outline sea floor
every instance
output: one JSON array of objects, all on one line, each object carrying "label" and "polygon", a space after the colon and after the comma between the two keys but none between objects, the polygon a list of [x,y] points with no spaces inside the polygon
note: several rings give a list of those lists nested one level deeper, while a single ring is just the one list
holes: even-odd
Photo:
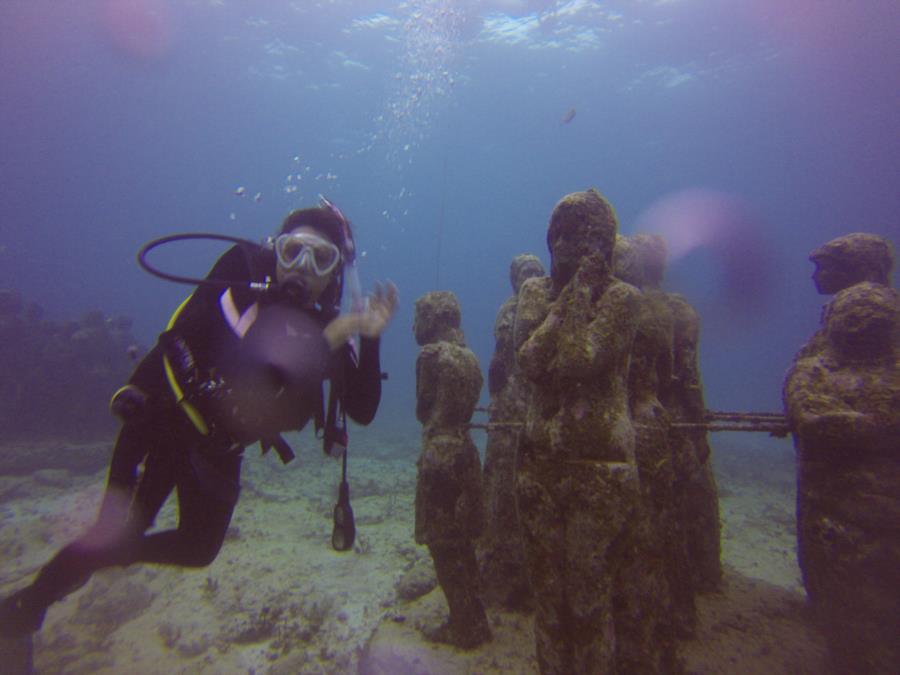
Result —
[{"label": "sea floor", "polygon": [[[397,584],[410,568],[428,566],[428,550],[412,541],[417,431],[387,433],[367,430],[357,432],[349,468],[358,535],[354,551],[340,554],[330,549],[331,517],[340,475],[340,462],[326,458],[308,438],[291,437],[299,456],[290,466],[248,450],[244,466],[242,495],[224,546],[216,562],[201,571],[142,566],[100,572],[84,587],[53,607],[34,643],[35,672],[40,674],[111,675],[356,673],[537,673],[530,615],[490,611],[494,641],[470,653],[425,641],[420,629],[440,624],[447,609],[439,588],[411,602],[398,599]],[[808,624],[795,550],[793,456],[790,443],[724,433],[714,439],[714,461],[721,494],[722,544],[726,573],[723,591],[701,597],[698,635],[681,646],[688,672],[696,674],[819,674],[827,671],[823,641]],[[17,467],[17,472],[0,471],[0,593],[6,594],[23,585],[58,548],[72,539],[93,519],[102,491],[108,445],[10,444],[0,449],[0,465]],[[157,522],[162,529],[175,525],[174,503],[167,504]]]}]

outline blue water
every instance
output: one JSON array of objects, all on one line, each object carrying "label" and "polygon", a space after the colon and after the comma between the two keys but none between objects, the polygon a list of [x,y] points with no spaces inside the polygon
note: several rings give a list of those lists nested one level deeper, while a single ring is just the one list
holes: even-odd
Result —
[{"label": "blue water", "polygon": [[[391,373],[378,425],[412,420],[415,355],[411,329],[414,298],[436,288],[453,290],[462,302],[467,339],[486,367],[492,351],[495,312],[509,294],[508,263],[519,252],[535,252],[548,264],[545,236],[550,211],[563,194],[595,186],[615,204],[624,234],[636,232],[642,212],[672,193],[699,188],[741,203],[755,245],[730,259],[702,246],[671,264],[666,288],[685,293],[704,316],[701,356],[709,407],[778,410],[782,377],[795,351],[817,326],[822,299],[812,289],[809,250],[846,231],[870,231],[898,240],[900,216],[900,49],[900,5],[890,1],[796,0],[674,0],[654,2],[440,2],[330,2],[110,0],[5,0],[0,6],[0,287],[12,287],[45,307],[50,318],[76,318],[91,308],[134,316],[136,334],[149,345],[189,289],[162,282],[139,271],[133,256],[144,240],[178,231],[211,231],[260,239],[273,232],[289,209],[312,205],[321,191],[354,220],[365,286],[390,278],[400,289],[403,306],[384,338],[384,366]],[[166,258],[180,273],[202,275],[219,250],[187,246]],[[726,279],[735,266],[742,274],[735,284]],[[577,113],[568,124],[560,121],[572,107]]]}]

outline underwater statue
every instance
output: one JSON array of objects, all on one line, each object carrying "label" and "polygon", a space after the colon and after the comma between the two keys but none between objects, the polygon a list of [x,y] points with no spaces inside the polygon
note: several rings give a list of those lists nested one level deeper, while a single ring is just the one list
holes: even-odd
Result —
[{"label": "underwater statue", "polygon": [[566,195],[554,208],[546,235],[551,257],[551,276],[528,279],[520,289],[514,334],[519,368],[532,385],[525,426],[517,456],[517,502],[534,599],[536,654],[542,674],[637,672],[665,672],[670,660],[666,646],[649,639],[659,618],[642,596],[639,575],[632,574],[639,533],[634,524],[642,509],[634,430],[629,410],[628,367],[637,328],[639,290],[613,277],[612,260],[618,224],[612,206],[595,190]]},{"label": "underwater statue", "polygon": [[[675,495],[679,517],[685,538],[692,585],[696,593],[719,591],[722,581],[721,542],[718,490],[713,469],[708,434],[705,429],[677,427],[673,425],[669,430],[669,442],[675,467]],[[671,293],[665,293],[673,321],[673,362],[672,377],[667,386],[662,386],[660,398],[673,420],[698,425],[703,423],[706,409],[698,354],[700,327],[700,316],[682,295]]]},{"label": "underwater statue", "polygon": [[466,648],[474,648],[490,639],[491,633],[480,595],[480,583],[474,543],[484,526],[480,459],[467,427],[478,401],[483,381],[477,358],[466,346],[460,324],[461,316],[459,302],[451,292],[430,292],[416,300],[414,327],[416,341],[422,347],[416,363],[416,417],[423,425],[421,455],[419,459],[415,505],[415,538],[417,543],[427,545],[434,562],[437,579],[447,599],[450,617],[446,623],[426,633],[430,639]]},{"label": "underwater statue", "polygon": [[485,452],[484,475],[485,531],[479,542],[478,553],[485,598],[508,609],[525,610],[530,604],[531,594],[525,562],[515,496],[515,465],[518,440],[524,423],[528,396],[528,384],[516,365],[513,335],[519,291],[526,279],[545,275],[544,267],[535,255],[523,254],[515,257],[510,265],[510,280],[514,293],[500,308],[494,326],[495,350],[489,368],[488,385],[491,399],[489,420],[494,426],[489,427]]},{"label": "underwater statue", "polygon": [[614,264],[616,276],[640,289],[636,318],[637,328],[631,354],[628,383],[629,403],[636,434],[636,456],[639,472],[643,506],[641,517],[634,525],[642,530],[639,540],[643,550],[635,573],[642,576],[641,586],[646,590],[654,589],[655,603],[664,605],[660,623],[653,628],[659,641],[673,643],[676,633],[687,636],[693,632],[696,621],[691,565],[688,559],[684,520],[675,490],[683,462],[677,462],[670,441],[671,414],[661,403],[662,390],[673,380],[674,319],[666,294],[660,288],[666,261],[666,245],[661,236],[640,234],[630,237],[618,236],[615,247]]},{"label": "underwater statue", "polygon": [[[617,276],[641,288],[644,299],[629,379],[633,413],[637,427],[639,448],[642,435],[666,426],[668,452],[654,461],[642,460],[642,452],[637,453],[642,469],[642,488],[646,466],[664,468],[666,457],[671,459],[674,503],[667,519],[669,545],[669,580],[675,605],[677,628],[682,634],[689,632],[695,619],[693,598],[696,593],[718,590],[722,579],[718,492],[710,459],[711,451],[705,429],[675,426],[667,422],[704,423],[705,405],[698,359],[700,316],[682,295],[661,291],[667,256],[665,241],[657,236],[638,235],[617,239],[615,262]],[[657,357],[648,363],[648,355],[641,355],[643,343],[653,344],[652,335],[657,335]],[[662,403],[666,416],[648,415],[648,411],[658,411],[655,402]],[[663,334],[670,343],[668,350],[662,350]],[[641,404],[642,399],[652,405]]]},{"label": "underwater statue", "polygon": [[[808,258],[816,266],[811,278],[818,293],[824,295],[833,295],[858,283],[867,282],[887,286],[891,285],[890,280],[894,259],[890,242],[884,238],[877,235],[866,233],[851,233],[831,240],[813,250]],[[803,358],[825,348],[824,320],[820,328],[796,355],[795,359]]]},{"label": "underwater statue", "polygon": [[815,250],[810,257],[817,267],[813,278],[820,293],[836,295],[824,308],[821,328],[799,353],[785,379],[784,402],[797,453],[797,503],[798,557],[813,616],[827,638],[837,673],[894,673],[900,660],[900,467],[900,293],[888,285],[893,260],[889,243],[876,235],[852,234],[834,240]]}]

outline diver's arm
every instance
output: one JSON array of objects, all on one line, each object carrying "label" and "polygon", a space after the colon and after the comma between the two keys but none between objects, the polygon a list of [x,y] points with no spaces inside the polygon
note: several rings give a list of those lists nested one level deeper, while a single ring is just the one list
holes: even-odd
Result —
[{"label": "diver's arm", "polygon": [[334,351],[335,341],[340,338],[345,345],[349,336],[345,334],[358,331],[360,336],[360,354],[357,362],[351,348],[345,346],[344,365],[345,380],[344,403],[346,412],[356,423],[369,424],[375,416],[381,397],[380,336],[394,315],[398,304],[397,286],[389,282],[384,285],[376,284],[375,292],[369,298],[365,310],[337,317],[325,329],[325,336]]},{"label": "diver's arm", "polygon": [[375,291],[368,299],[365,309],[340,315],[331,321],[324,329],[324,334],[332,351],[334,351],[346,343],[355,333],[365,338],[378,338],[388,325],[396,311],[398,303],[398,295],[396,286],[389,282],[383,285],[376,284]]},{"label": "diver's arm", "polygon": [[380,338],[360,337],[360,355],[357,363],[350,347],[346,347],[345,362],[345,385],[344,404],[347,414],[357,423],[367,425],[373,420],[379,406],[381,394]]}]

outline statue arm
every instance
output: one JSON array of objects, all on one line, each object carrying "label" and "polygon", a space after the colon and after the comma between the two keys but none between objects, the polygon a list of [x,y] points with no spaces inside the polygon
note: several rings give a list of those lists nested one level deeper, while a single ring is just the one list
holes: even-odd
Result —
[{"label": "statue arm", "polygon": [[422,349],[416,363],[416,416],[418,421],[423,424],[427,423],[431,416],[436,400],[438,385],[437,379],[438,373],[436,368],[438,357],[437,351],[431,344]]},{"label": "statue arm", "polygon": [[544,320],[531,334],[517,352],[517,362],[527,378],[535,382],[540,381],[551,372],[556,361],[558,333],[561,321],[554,307],[548,314]]},{"label": "statue arm", "polygon": [[566,348],[565,357],[560,359],[559,367],[561,374],[577,379],[587,379],[612,371],[627,360],[632,348],[636,330],[635,318],[639,291],[621,282],[616,282],[607,289],[594,308],[588,312],[579,306],[574,314],[575,320],[563,330]]},{"label": "statue arm", "polygon": [[868,453],[893,452],[900,429],[900,423],[896,422],[897,416],[887,411],[894,407],[888,404],[883,412],[864,411],[856,410],[838,395],[828,386],[831,372],[823,363],[819,355],[798,360],[789,372],[785,382],[784,395],[786,414],[791,429],[796,435],[807,457],[815,455],[836,453],[849,456],[864,450]]},{"label": "statue arm", "polygon": [[555,332],[552,327],[559,321],[551,311],[552,305],[548,297],[548,279],[543,277],[528,279],[520,290],[513,327],[513,347],[517,363],[530,380],[540,380],[547,371],[555,349]]},{"label": "statue arm", "polygon": [[801,416],[796,432],[801,440],[803,448],[807,456],[823,453],[836,453],[848,455],[848,459],[859,450],[873,450],[878,443],[881,430],[873,415],[851,410],[839,410],[818,414],[810,414]]}]

